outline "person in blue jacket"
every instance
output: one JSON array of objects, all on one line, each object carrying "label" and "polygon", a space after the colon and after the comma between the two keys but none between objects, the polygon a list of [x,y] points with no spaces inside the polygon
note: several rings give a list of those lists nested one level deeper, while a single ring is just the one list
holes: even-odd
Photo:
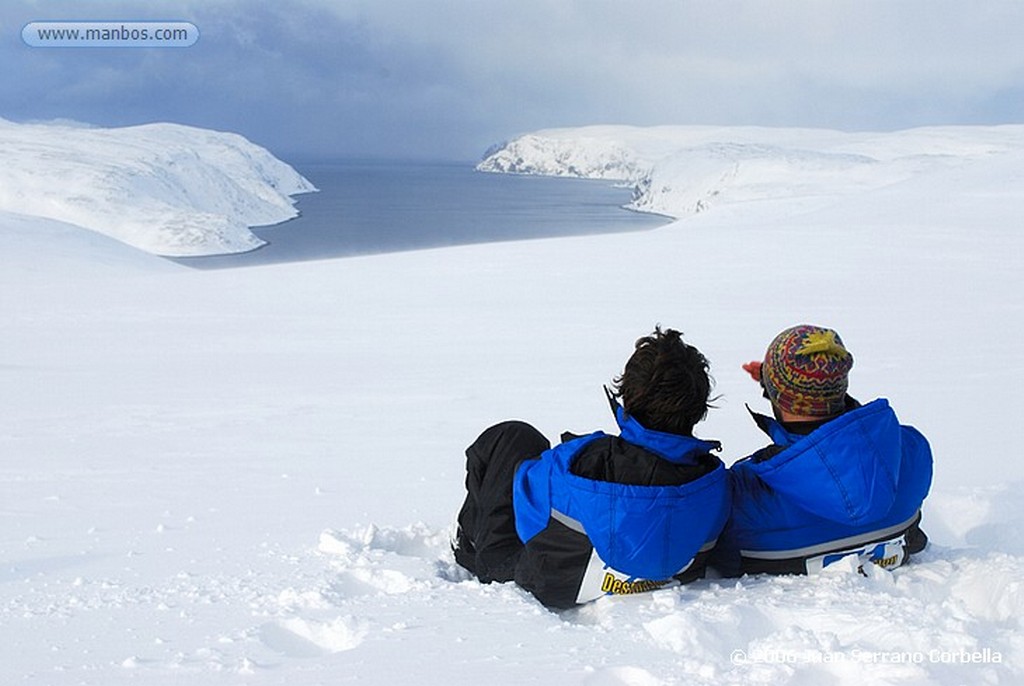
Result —
[{"label": "person in blue jacket", "polygon": [[532,425],[510,420],[489,428],[467,449],[467,496],[459,514],[453,546],[456,561],[483,582],[514,581],[550,608],[568,608],[606,595],[636,593],[700,578],[728,514],[728,488],[724,464],[711,453],[720,449],[718,442],[695,439],[692,428],[707,414],[711,386],[707,360],[696,348],[685,343],[677,330],[656,328],[651,335],[641,338],[612,390],[605,388],[619,428],[618,436],[596,432],[581,436],[566,434],[555,448]]},{"label": "person in blue jacket", "polygon": [[932,480],[932,457],[928,441],[915,428],[900,425],[886,398],[862,405],[847,394],[849,373],[854,359],[834,330],[812,325],[800,325],[782,331],[769,346],[763,361],[744,364],[744,368],[763,388],[764,396],[771,402],[773,417],[751,413],[758,426],[771,438],[772,444],[729,467],[733,510],[714,556],[714,566],[727,576],[748,573],[813,573],[846,556],[856,556],[861,569],[869,563],[893,569],[924,548],[928,539],[920,527],[921,508]]}]

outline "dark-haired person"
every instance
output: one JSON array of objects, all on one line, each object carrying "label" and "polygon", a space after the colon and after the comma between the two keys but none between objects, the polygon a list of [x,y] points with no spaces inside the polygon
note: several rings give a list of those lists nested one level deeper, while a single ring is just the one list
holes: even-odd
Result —
[{"label": "dark-haired person", "polygon": [[706,415],[711,387],[707,360],[675,330],[657,327],[651,335],[639,339],[613,391],[605,389],[621,432],[616,436],[598,432],[583,436],[564,434],[560,445],[553,447],[533,426],[513,420],[488,428],[467,450],[467,496],[459,515],[453,547],[456,561],[484,582],[513,580],[550,608],[568,608],[608,594],[635,593],[703,577],[707,558],[728,515],[728,489],[724,464],[710,452],[719,449],[719,443],[693,438],[693,428]]},{"label": "dark-haired person", "polygon": [[763,388],[765,397],[771,402],[773,418],[751,412],[758,426],[771,438],[773,444],[734,464],[729,471],[732,493],[732,514],[715,553],[714,566],[727,575],[746,573],[813,573],[840,559],[855,555],[859,568],[872,563],[888,569],[901,565],[909,555],[923,550],[928,540],[920,528],[921,508],[932,480],[932,456],[927,440],[915,428],[900,425],[887,400],[881,398],[862,406],[848,395],[848,375],[854,360],[835,331],[814,325],[800,325],[782,331],[769,346],[763,361],[744,364],[744,368]]}]

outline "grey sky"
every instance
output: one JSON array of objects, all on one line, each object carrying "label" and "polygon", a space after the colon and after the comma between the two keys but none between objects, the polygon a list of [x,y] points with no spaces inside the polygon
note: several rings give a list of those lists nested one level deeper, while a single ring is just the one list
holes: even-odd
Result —
[{"label": "grey sky", "polygon": [[[747,124],[885,130],[936,124],[1024,123],[1024,2],[892,1],[579,1],[290,0],[272,4],[255,0],[108,1],[8,0],[0,4],[0,117],[18,121],[63,118],[103,125],[172,121],[239,132],[284,157],[405,157],[475,160],[490,143],[536,128],[600,123],[649,124]],[[32,49],[21,41],[21,29],[28,21],[47,20],[189,20],[201,29],[197,45],[178,49]]]}]

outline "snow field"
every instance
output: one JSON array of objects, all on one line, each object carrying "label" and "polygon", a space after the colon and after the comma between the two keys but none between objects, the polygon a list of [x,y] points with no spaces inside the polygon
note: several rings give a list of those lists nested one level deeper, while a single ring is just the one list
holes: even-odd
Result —
[{"label": "snow field", "polygon": [[[741,684],[1017,684],[1022,676],[1023,471],[1012,412],[1024,377],[1014,343],[1021,334],[1022,154],[1012,149],[983,155],[1005,131],[984,129],[880,135],[850,153],[885,159],[928,144],[959,159],[883,185],[842,181],[814,198],[787,195],[785,176],[777,178],[778,198],[724,203],[652,232],[483,245],[218,272],[191,271],[54,220],[0,212],[0,379],[0,622],[2,683],[191,685],[388,683]],[[936,481],[922,520],[933,546],[911,564],[892,572],[837,567],[821,577],[716,579],[642,595],[606,599],[566,613],[549,613],[512,584],[480,586],[455,565],[447,548],[448,527],[462,498],[463,450],[488,423],[512,417],[532,421],[548,435],[613,427],[600,387],[619,371],[635,340],[657,322],[679,328],[710,357],[720,399],[698,435],[723,440],[727,464],[764,443],[743,408],[764,409],[757,389],[740,369],[781,329],[803,320],[837,327],[856,357],[851,390],[860,399],[889,396],[901,420],[922,429],[936,452]],[[824,134],[779,130],[778,144],[816,151]]]}]

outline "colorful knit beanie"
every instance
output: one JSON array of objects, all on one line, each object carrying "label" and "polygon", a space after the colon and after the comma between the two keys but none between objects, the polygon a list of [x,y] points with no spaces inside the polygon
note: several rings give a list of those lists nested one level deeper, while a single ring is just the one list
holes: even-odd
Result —
[{"label": "colorful knit beanie", "polygon": [[853,365],[853,357],[845,348],[837,332],[826,328],[810,325],[800,325],[788,329],[779,334],[768,347],[761,371],[761,380],[767,396],[775,406],[793,414],[814,417],[829,417],[840,414],[845,406],[845,397],[848,386],[848,374]]}]

